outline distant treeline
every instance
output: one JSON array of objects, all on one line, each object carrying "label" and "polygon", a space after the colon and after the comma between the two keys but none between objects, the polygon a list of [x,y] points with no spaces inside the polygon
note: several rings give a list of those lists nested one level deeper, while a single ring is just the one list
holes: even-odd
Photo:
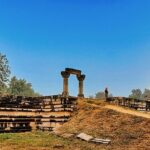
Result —
[{"label": "distant treeline", "polygon": [[150,100],[150,89],[145,89],[143,92],[139,89],[134,89],[130,92],[132,93],[128,96],[131,98],[141,99],[142,101],[142,99],[145,100]]},{"label": "distant treeline", "polygon": [[[143,100],[150,100],[150,89],[145,89],[143,92],[139,89],[134,89],[130,92],[132,93],[127,97]],[[104,99],[105,99],[105,92],[101,91],[99,92],[98,92],[94,95],[96,96],[89,96],[89,98]],[[109,97],[113,97],[113,95],[111,94],[109,94]]]}]

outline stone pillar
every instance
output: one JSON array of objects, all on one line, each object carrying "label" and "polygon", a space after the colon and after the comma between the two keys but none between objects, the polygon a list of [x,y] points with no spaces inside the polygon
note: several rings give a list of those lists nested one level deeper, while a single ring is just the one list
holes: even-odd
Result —
[{"label": "stone pillar", "polygon": [[79,82],[79,90],[78,97],[84,97],[83,90],[83,82],[85,78],[85,75],[79,75],[81,76],[77,76],[77,78]]},{"label": "stone pillar", "polygon": [[65,97],[67,97],[69,95],[68,88],[68,79],[70,75],[68,72],[64,71],[62,71],[61,74],[63,78],[63,91],[62,95]]}]

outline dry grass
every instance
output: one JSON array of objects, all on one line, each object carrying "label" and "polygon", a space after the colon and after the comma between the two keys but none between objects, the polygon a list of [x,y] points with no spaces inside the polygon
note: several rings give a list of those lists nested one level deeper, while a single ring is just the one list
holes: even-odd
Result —
[{"label": "dry grass", "polygon": [[112,140],[111,144],[107,146],[103,145],[99,146],[99,148],[106,149],[112,149],[119,150],[123,149],[125,150],[129,149],[134,150],[146,150],[150,149],[150,119],[122,113],[116,111],[105,107],[103,107],[107,104],[103,102],[100,102],[88,101],[88,103],[84,101],[79,101],[79,110],[69,122],[63,125],[63,127],[59,130],[63,133],[77,133],[84,132],[93,136],[103,138],[108,138]]}]

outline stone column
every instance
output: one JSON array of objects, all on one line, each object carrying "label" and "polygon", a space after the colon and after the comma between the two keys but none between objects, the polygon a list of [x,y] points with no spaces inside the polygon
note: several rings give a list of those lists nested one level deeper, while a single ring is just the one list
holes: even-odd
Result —
[{"label": "stone column", "polygon": [[69,95],[68,88],[68,79],[70,75],[68,72],[64,71],[62,71],[61,74],[63,78],[63,91],[62,95],[65,97],[67,97]]},{"label": "stone column", "polygon": [[78,97],[84,97],[83,90],[83,82],[85,78],[85,75],[79,75],[81,76],[77,76],[77,78],[79,82],[79,90]]}]

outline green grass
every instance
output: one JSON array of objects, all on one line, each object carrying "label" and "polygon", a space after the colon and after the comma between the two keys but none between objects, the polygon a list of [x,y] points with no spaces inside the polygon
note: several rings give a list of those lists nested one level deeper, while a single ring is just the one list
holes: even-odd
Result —
[{"label": "green grass", "polygon": [[[94,150],[101,150],[101,148],[97,145],[85,142],[78,139],[65,139],[57,136],[48,132],[32,132],[28,133],[10,133],[0,134],[0,150],[2,147],[2,150],[51,150],[55,149],[68,150]],[[57,145],[61,146],[63,147],[56,148],[54,147]]]}]

